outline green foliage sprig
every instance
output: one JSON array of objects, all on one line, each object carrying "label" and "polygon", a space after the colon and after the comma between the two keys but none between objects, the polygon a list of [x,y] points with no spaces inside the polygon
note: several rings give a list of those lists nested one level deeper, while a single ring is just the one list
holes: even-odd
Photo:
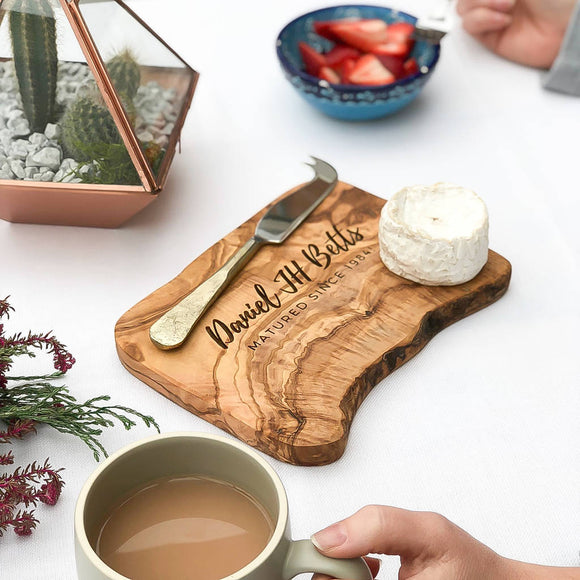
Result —
[{"label": "green foliage sprig", "polygon": [[76,142],[76,149],[81,152],[82,159],[90,159],[90,161],[84,161],[71,171],[74,176],[80,178],[82,182],[96,184],[111,184],[140,185],[141,181],[127,150],[124,144],[114,143],[106,143]]},{"label": "green foliage sprig", "polygon": [[[105,404],[111,399],[106,395],[91,398],[84,402],[78,402],[65,385],[56,385],[53,381],[62,377],[76,362],[65,346],[50,333],[36,334],[30,332],[26,335],[19,333],[12,336],[5,336],[4,325],[0,323],[0,422],[5,423],[5,429],[0,431],[0,444],[9,443],[30,433],[36,433],[38,425],[44,424],[64,433],[78,437],[91,449],[96,460],[108,454],[98,438],[104,429],[119,423],[126,429],[134,427],[138,418],[148,427],[160,428],[153,418],[125,406]],[[0,473],[0,536],[10,527],[17,535],[29,535],[38,523],[33,508],[40,502],[53,506],[60,496],[64,483],[60,475],[61,469],[54,470],[46,460],[43,465],[33,463],[23,468],[18,466],[12,473]],[[54,372],[33,376],[12,376],[8,374],[17,356],[35,357],[38,350],[43,350],[52,355]],[[0,318],[7,317],[13,309],[5,298],[0,301]],[[13,465],[14,457],[11,450],[0,454],[0,465]]]}]

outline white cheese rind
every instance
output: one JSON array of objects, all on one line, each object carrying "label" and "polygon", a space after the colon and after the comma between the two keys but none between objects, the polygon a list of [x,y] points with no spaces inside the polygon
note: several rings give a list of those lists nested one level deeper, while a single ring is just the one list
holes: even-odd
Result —
[{"label": "white cheese rind", "polygon": [[469,281],[479,273],[488,260],[488,213],[484,202],[473,192],[462,187],[446,183],[438,183],[431,186],[413,186],[404,188],[393,195],[383,208],[379,224],[379,237],[380,257],[390,271],[409,280],[427,285],[455,285]]}]

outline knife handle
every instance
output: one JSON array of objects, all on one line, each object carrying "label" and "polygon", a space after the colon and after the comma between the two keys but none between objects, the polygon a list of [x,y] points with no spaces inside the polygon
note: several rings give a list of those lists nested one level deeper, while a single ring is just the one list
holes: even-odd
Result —
[{"label": "knife handle", "polygon": [[264,242],[260,238],[252,237],[218,270],[210,277],[197,287],[157,320],[150,328],[150,339],[157,347],[163,350],[169,350],[181,346],[198,321]]}]

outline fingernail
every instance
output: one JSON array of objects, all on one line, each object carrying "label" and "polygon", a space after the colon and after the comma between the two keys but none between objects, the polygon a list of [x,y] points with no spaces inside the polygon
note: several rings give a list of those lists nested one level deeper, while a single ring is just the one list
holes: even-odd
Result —
[{"label": "fingernail", "polygon": [[345,532],[340,524],[334,524],[318,532],[311,537],[312,542],[319,550],[324,551],[339,547],[346,541],[347,537]]}]

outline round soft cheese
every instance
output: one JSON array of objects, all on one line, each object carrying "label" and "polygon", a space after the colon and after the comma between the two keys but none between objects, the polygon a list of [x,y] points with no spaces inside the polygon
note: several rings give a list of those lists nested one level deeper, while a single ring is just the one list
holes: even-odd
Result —
[{"label": "round soft cheese", "polygon": [[438,183],[431,186],[418,185],[404,188],[393,195],[383,208],[379,224],[379,242],[381,259],[390,271],[407,279],[426,285],[455,285],[468,281],[477,275],[488,260],[488,213],[484,202],[473,192],[462,187],[447,183]]}]

